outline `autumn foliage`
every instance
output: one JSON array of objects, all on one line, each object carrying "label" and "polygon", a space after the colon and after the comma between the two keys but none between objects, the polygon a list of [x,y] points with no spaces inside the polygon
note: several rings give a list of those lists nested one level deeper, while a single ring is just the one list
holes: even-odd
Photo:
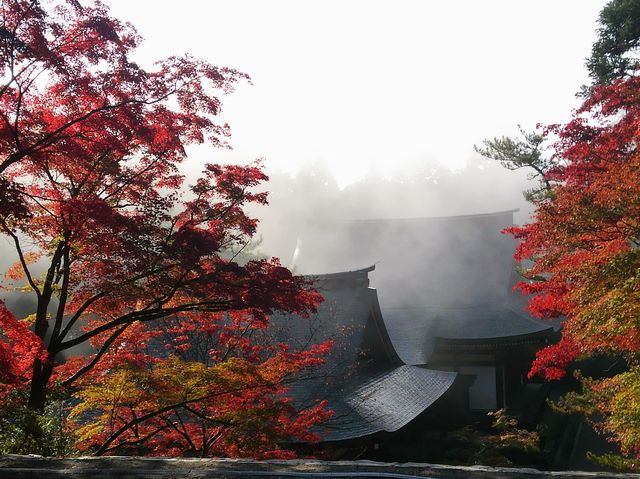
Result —
[{"label": "autumn foliage", "polygon": [[567,125],[547,127],[546,135],[555,137],[553,165],[545,174],[546,180],[552,185],[546,196],[537,201],[533,223],[509,230],[520,240],[516,255],[517,260],[531,260],[533,265],[526,273],[527,280],[517,285],[524,293],[532,295],[530,310],[540,318],[565,317],[561,342],[539,351],[530,374],[540,374],[549,379],[560,379],[575,360],[598,356],[617,357],[626,361],[628,372],[608,379],[584,380],[584,389],[592,418],[596,418],[600,429],[621,445],[624,453],[640,457],[639,435],[640,427],[638,380],[640,344],[640,228],[640,155],[638,151],[640,116],[640,77],[627,76],[611,83],[593,87],[590,96]]},{"label": "autumn foliage", "polygon": [[42,342],[27,326],[24,322],[18,320],[0,301],[0,332],[2,336],[0,340],[0,399],[5,398],[9,392],[15,388],[23,388],[28,383],[31,376],[31,368],[36,358],[45,359],[45,354]]},{"label": "autumn foliage", "polygon": [[31,410],[44,411],[52,387],[70,397],[70,419],[78,432],[77,447],[83,451],[181,455],[288,456],[279,443],[296,439],[314,440],[310,429],[329,415],[322,402],[300,411],[287,397],[287,384],[296,373],[321,362],[328,343],[303,352],[269,340],[268,319],[275,311],[308,315],[322,299],[303,278],[295,277],[275,259],[238,260],[257,229],[257,220],[244,213],[246,204],[267,204],[266,193],[255,190],[267,179],[260,165],[204,165],[201,177],[191,186],[185,185],[179,170],[187,145],[202,142],[225,147],[230,127],[214,121],[222,106],[218,95],[231,92],[236,81],[248,81],[246,74],[187,57],[172,57],[159,62],[151,72],[129,59],[140,39],[133,27],[109,16],[107,8],[99,2],[10,0],[3,1],[0,41],[0,231],[12,241],[18,263],[7,273],[7,285],[26,289],[35,302],[29,325],[0,308],[0,392],[23,387]]}]

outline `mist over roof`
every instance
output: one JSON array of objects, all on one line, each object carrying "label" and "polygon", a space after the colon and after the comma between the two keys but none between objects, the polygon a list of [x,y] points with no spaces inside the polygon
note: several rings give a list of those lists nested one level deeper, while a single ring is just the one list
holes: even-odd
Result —
[{"label": "mist over roof", "polygon": [[511,237],[500,232],[513,224],[513,210],[495,213],[476,215],[423,218],[363,220],[312,224],[300,236],[300,250],[295,267],[299,273],[308,274],[326,271],[341,271],[376,264],[376,273],[372,277],[372,286],[377,288],[383,310],[393,307],[418,304],[433,307],[490,304],[505,301],[510,293],[510,281],[514,265],[512,257],[516,242]]},{"label": "mist over roof", "polygon": [[502,230],[513,225],[513,215],[517,209],[485,214],[439,217],[348,221],[315,225],[300,236],[297,268],[304,271],[344,270],[365,264],[376,264],[376,270],[371,279],[371,285],[376,288],[384,321],[395,348],[406,364],[427,364],[437,339],[476,341],[510,340],[517,337],[550,333],[553,325],[533,318],[527,313],[522,295],[511,290],[518,279],[513,258],[516,241]]}]

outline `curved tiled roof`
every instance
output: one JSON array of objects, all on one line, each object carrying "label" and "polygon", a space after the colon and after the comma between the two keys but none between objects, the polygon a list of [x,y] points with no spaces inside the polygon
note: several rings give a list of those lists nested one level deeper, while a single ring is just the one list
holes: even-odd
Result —
[{"label": "curved tiled roof", "polygon": [[325,441],[337,441],[366,436],[382,431],[391,432],[397,431],[418,416],[446,392],[455,379],[457,373],[431,370],[414,366],[403,365],[372,375],[362,375],[348,392],[329,398],[329,406],[334,412],[334,417],[325,423],[319,430]]},{"label": "curved tiled roof", "polygon": [[476,307],[465,307],[433,308],[428,307],[392,308],[385,311],[385,318],[389,323],[389,329],[392,341],[399,355],[405,363],[417,365],[428,364],[431,355],[438,341],[447,343],[448,347],[454,347],[458,344],[507,344],[519,341],[536,341],[543,342],[554,333],[553,325],[536,319],[524,313],[518,313],[506,305],[481,305]]},{"label": "curved tiled roof", "polygon": [[327,441],[336,441],[360,437],[382,431],[392,432],[407,424],[447,391],[457,374],[404,365],[394,349],[381,316],[376,291],[368,287],[368,272],[373,271],[373,267],[357,271],[313,276],[316,286],[325,298],[316,314],[307,319],[288,316],[274,317],[272,329],[296,347],[333,338],[334,345],[323,366],[310,372],[312,376],[294,383],[289,391],[298,404],[305,405],[326,398],[335,415],[316,430]]},{"label": "curved tiled roof", "polygon": [[346,397],[347,404],[362,417],[379,430],[396,431],[423,411],[436,400],[450,387],[456,374],[451,372],[429,370],[413,366],[403,365],[392,370],[378,375],[364,382]]},{"label": "curved tiled roof", "polygon": [[544,341],[552,332],[551,327],[558,324],[539,321],[528,315],[519,293],[511,292],[515,282],[513,257],[515,240],[501,231],[513,225],[513,210],[485,214],[426,218],[384,219],[353,221],[325,231],[333,238],[325,249],[306,253],[318,262],[330,257],[331,261],[348,265],[376,262],[376,272],[371,284],[377,288],[387,329],[397,352],[406,364],[427,364],[438,340],[448,344],[509,344],[523,339]]}]

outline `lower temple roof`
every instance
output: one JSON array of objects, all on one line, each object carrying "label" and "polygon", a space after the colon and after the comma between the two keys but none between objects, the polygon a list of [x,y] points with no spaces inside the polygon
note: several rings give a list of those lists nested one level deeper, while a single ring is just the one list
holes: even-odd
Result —
[{"label": "lower temple roof", "polygon": [[542,342],[554,334],[554,324],[538,320],[524,313],[517,312],[506,305],[479,305],[463,307],[421,307],[389,308],[384,311],[384,316],[392,342],[399,355],[406,364],[420,365],[429,363],[429,359],[438,342],[446,342],[449,347],[453,347],[457,344],[509,344],[522,340]]},{"label": "lower temple roof", "polygon": [[318,307],[318,313],[306,319],[284,315],[274,317],[271,331],[294,346],[319,343],[329,339],[335,342],[323,366],[314,369],[308,378],[295,382],[290,388],[290,393],[298,406],[310,405],[319,400],[327,400],[329,408],[335,415],[316,429],[324,441],[337,441],[355,438],[383,431],[393,432],[407,424],[425,410],[447,391],[456,378],[456,373],[431,370],[404,364],[396,353],[381,316],[376,291],[368,287],[367,273],[374,268],[354,272],[315,276],[315,284],[326,300]]}]

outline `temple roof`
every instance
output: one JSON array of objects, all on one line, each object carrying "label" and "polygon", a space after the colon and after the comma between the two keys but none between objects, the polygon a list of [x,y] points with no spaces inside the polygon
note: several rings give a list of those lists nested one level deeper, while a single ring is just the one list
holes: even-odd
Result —
[{"label": "temple roof", "polygon": [[438,340],[454,343],[509,343],[518,338],[538,339],[542,341],[552,333],[552,324],[540,321],[529,315],[520,294],[511,291],[517,279],[513,255],[516,243],[512,237],[501,232],[513,224],[513,210],[485,214],[424,218],[362,220],[340,223],[314,232],[314,249],[310,250],[309,241],[301,240],[300,261],[318,269],[321,264],[376,264],[376,272],[371,282],[378,292],[384,321],[395,348],[406,364],[426,364]]},{"label": "temple roof", "polygon": [[316,286],[325,298],[317,314],[307,319],[287,316],[275,316],[271,330],[294,345],[302,347],[309,342],[316,344],[331,338],[335,343],[324,365],[311,371],[312,377],[302,378],[291,387],[291,394],[299,405],[311,404],[317,399],[326,399],[335,415],[317,430],[327,442],[359,437],[382,431],[392,432],[407,424],[447,391],[456,377],[455,373],[430,370],[404,364],[393,347],[380,312],[376,291],[368,287],[368,274],[374,267],[355,271],[313,276]]},{"label": "temple roof", "polygon": [[434,308],[422,307],[389,309],[385,313],[393,343],[401,359],[407,364],[428,364],[431,355],[438,343],[446,343],[449,347],[490,344],[495,345],[510,345],[519,342],[541,342],[553,335],[554,329],[552,324],[544,323],[520,312],[515,311],[508,306],[485,305],[471,308]]}]

